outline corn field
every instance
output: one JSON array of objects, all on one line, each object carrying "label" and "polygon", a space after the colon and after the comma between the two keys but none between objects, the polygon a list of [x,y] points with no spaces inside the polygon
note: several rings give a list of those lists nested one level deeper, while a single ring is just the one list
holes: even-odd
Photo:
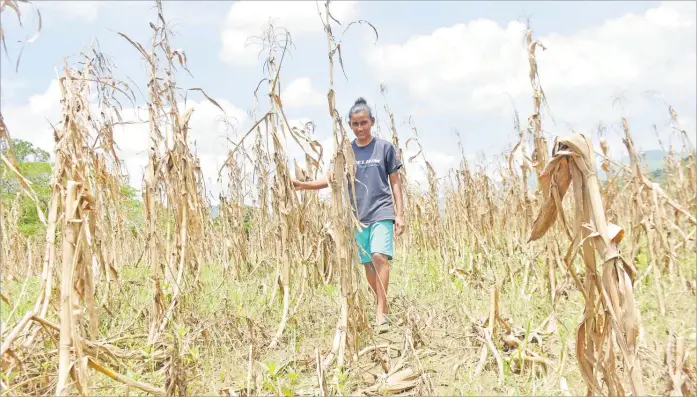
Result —
[{"label": "corn field", "polygon": [[[148,158],[137,212],[130,211],[123,190],[128,181],[114,136],[123,102],[136,103],[133,84],[117,79],[114,65],[96,49],[81,52],[80,60],[65,64],[60,78],[61,118],[55,126],[50,201],[44,211],[30,182],[23,176],[13,149],[12,128],[0,118],[1,177],[19,184],[17,197],[0,203],[0,259],[2,276],[1,387],[3,395],[400,395],[693,395],[697,392],[695,321],[697,154],[674,108],[662,109],[681,145],[667,149],[664,184],[652,179],[634,142],[629,119],[620,117],[629,165],[611,157],[602,130],[572,133],[552,139],[543,130],[546,97],[538,75],[536,50],[546,49],[529,27],[525,34],[533,112],[523,124],[516,113],[514,149],[493,158],[496,170],[486,169],[492,158],[469,162],[463,150],[459,167],[438,176],[421,147],[418,129],[400,130],[388,105],[385,109],[389,137],[406,167],[399,172],[405,187],[406,232],[396,240],[389,299],[394,328],[385,336],[372,333],[369,317],[376,302],[365,282],[353,236],[358,223],[351,210],[348,183],[356,183],[351,130],[337,109],[334,77],[342,73],[339,31],[329,2],[321,5],[327,50],[327,99],[334,146],[322,148],[310,128],[291,127],[283,107],[280,76],[293,33],[271,24],[263,34],[265,65],[257,90],[251,94],[253,125],[238,133],[216,180],[223,187],[216,216],[212,212],[199,159],[187,134],[193,109],[181,109],[176,75],[187,69],[186,54],[176,47],[160,0],[150,43],[139,43],[118,32],[148,68],[147,91]],[[334,177],[327,199],[312,191],[295,192],[292,180],[313,180],[327,171],[321,164],[329,157]],[[27,238],[18,229],[20,199],[31,199],[42,223],[42,232]],[[417,158],[426,165],[428,186],[417,187],[407,171]],[[287,145],[297,145],[305,151],[304,163],[290,158]],[[3,1],[3,19],[19,8],[15,1]],[[224,111],[203,89],[193,90]],[[417,155],[407,158],[404,153],[416,147]]]}]

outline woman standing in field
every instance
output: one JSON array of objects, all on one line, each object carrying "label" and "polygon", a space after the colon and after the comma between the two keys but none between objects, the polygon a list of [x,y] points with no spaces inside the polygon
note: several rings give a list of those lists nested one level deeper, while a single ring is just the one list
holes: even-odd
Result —
[{"label": "woman standing in field", "polygon": [[[355,187],[356,204],[349,184],[349,191],[353,208],[364,228],[361,232],[356,230],[355,236],[359,249],[359,257],[365,268],[367,280],[377,298],[376,323],[381,333],[388,328],[387,311],[387,293],[390,271],[390,265],[394,252],[394,234],[401,235],[405,227],[403,209],[402,184],[397,172],[402,166],[391,143],[371,135],[371,128],[376,123],[371,111],[364,98],[358,98],[350,110],[350,125],[356,137],[352,144],[356,160],[356,180]],[[330,170],[327,175],[314,181],[292,181],[297,190],[318,190],[328,187],[332,174]]]}]

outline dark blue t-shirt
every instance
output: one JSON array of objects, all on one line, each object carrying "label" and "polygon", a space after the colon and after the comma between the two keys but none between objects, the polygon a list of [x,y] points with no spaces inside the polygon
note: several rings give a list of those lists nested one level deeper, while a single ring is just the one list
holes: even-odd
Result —
[{"label": "dark blue t-shirt", "polygon": [[393,144],[380,138],[374,137],[370,144],[364,147],[359,147],[354,139],[352,145],[356,160],[356,176],[355,185],[357,206],[353,201],[353,194],[351,190],[351,184],[349,184],[349,192],[352,206],[354,210],[358,210],[359,221],[363,224],[367,225],[384,220],[394,220],[395,216],[394,205],[389,175],[397,171],[402,165],[398,158]]}]

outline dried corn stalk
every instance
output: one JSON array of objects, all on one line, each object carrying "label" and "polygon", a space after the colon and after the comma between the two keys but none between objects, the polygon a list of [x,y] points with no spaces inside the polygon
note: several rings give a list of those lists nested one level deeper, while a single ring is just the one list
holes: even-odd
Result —
[{"label": "dried corn stalk", "polygon": [[428,185],[428,189],[425,193],[412,195],[414,214],[414,224],[418,225],[417,244],[421,252],[434,252],[438,258],[438,262],[445,265],[449,262],[447,259],[447,251],[442,243],[443,237],[442,221],[440,214],[438,178],[431,164],[426,158],[421,145],[419,141],[417,128],[412,123],[411,128],[415,136],[404,142],[407,149],[410,142],[414,142],[418,147],[418,152],[407,160],[412,163],[417,157],[421,157],[425,166]]},{"label": "dried corn stalk", "polygon": [[[39,219],[45,226],[47,223],[45,215],[41,209],[39,203],[36,193],[31,186],[31,182],[27,179],[19,172],[19,168],[8,129],[6,125],[1,110],[0,113],[0,168],[3,172],[2,179],[7,178],[8,174],[18,179],[23,193],[34,202]],[[31,5],[36,11],[38,18],[38,27],[35,35],[28,40],[23,44],[34,42],[39,36],[41,29],[41,14],[32,2],[25,0],[2,0],[0,3],[0,14],[8,8],[13,10],[21,26],[22,24],[21,14],[19,6],[20,3]],[[9,240],[7,236],[8,231],[5,226],[3,205],[0,202],[0,244],[4,247],[9,247]],[[0,248],[0,264],[5,264],[11,262],[8,252]],[[6,40],[2,26],[0,26],[0,45],[4,48],[7,56],[7,49],[5,45]],[[21,56],[21,50],[16,62],[16,71],[18,70]]]},{"label": "dried corn stalk", "polygon": [[[182,50],[172,50],[169,37],[170,33],[163,15],[162,3],[157,0],[157,23],[151,25],[153,32],[151,52],[147,53],[143,46],[122,33],[118,33],[137,49],[149,66],[149,101],[148,106],[150,134],[149,159],[145,174],[144,204],[148,228],[148,259],[150,263],[153,281],[153,302],[148,340],[150,344],[154,344],[170,322],[178,303],[186,275],[193,276],[193,280],[197,281],[204,256],[204,233],[208,206],[201,188],[203,184],[198,157],[190,150],[188,139],[189,121],[193,107],[181,114],[176,100],[175,59],[187,72],[186,57]],[[161,56],[167,62],[162,70],[158,63]],[[225,113],[216,102],[210,101]]]},{"label": "dried corn stalk", "polygon": [[329,114],[332,119],[332,126],[335,148],[332,160],[330,223],[328,227],[328,233],[336,248],[333,258],[334,266],[338,271],[341,295],[340,312],[331,351],[324,359],[323,366],[326,370],[336,359],[339,368],[343,368],[347,346],[351,355],[357,358],[358,334],[367,324],[362,308],[363,303],[357,293],[355,274],[357,259],[357,250],[353,236],[354,228],[362,229],[359,221],[351,209],[348,185],[349,183],[355,199],[355,158],[351,143],[343,127],[335,103],[334,80],[334,57],[340,53],[340,43],[336,43],[332,31],[331,20],[335,20],[330,13],[330,0],[326,0],[324,9],[323,22],[328,46],[329,68],[329,87],[328,96]]},{"label": "dried corn stalk", "polygon": [[223,266],[227,271],[232,261],[235,278],[239,280],[242,276],[242,266],[249,262],[248,249],[248,240],[245,228],[245,207],[243,198],[242,173],[242,168],[238,159],[231,151],[225,164],[228,168],[228,187],[229,197],[227,198],[221,194],[219,207],[221,220],[221,225],[224,238],[222,250],[223,250]]},{"label": "dried corn stalk", "polygon": [[[412,246],[413,232],[414,228],[408,226],[414,226],[418,223],[410,219],[414,214],[413,203],[415,194],[408,182],[406,167],[401,167],[398,172],[403,186],[403,207],[406,226],[404,232],[397,242],[401,247],[403,254],[406,252],[407,248]],[[399,137],[394,115],[386,104],[385,111],[387,112],[390,122],[389,127],[392,134],[392,142],[396,150],[398,160],[403,164],[405,163],[403,149],[400,145]],[[387,93],[384,84],[381,88],[383,93]]]},{"label": "dried corn stalk", "polygon": [[[284,118],[281,99],[279,95],[280,87],[279,79],[280,71],[286,48],[289,43],[287,39],[278,65],[271,51],[267,61],[269,68],[269,94],[270,108],[269,115],[266,120],[266,130],[271,136],[273,144],[273,156],[275,167],[274,183],[271,188],[272,192],[272,205],[276,228],[274,232],[277,243],[276,258],[281,276],[280,280],[283,297],[283,310],[280,324],[270,344],[271,349],[276,347],[282,335],[290,315],[291,273],[292,269],[300,270],[299,243],[299,204],[293,187],[284,146],[281,140],[281,131],[285,136],[285,129],[282,125]],[[270,43],[273,52],[275,43]],[[272,33],[266,36],[275,36]],[[274,28],[270,27],[273,32]]]},{"label": "dried corn stalk", "polygon": [[[530,237],[531,242],[541,238],[550,228],[557,218],[566,221],[560,204],[570,184],[573,183],[575,208],[573,222],[572,243],[567,251],[565,262],[570,268],[578,248],[583,244],[583,258],[586,268],[585,286],[578,285],[586,302],[583,319],[578,329],[577,340],[577,355],[582,375],[589,389],[588,393],[595,395],[603,393],[597,378],[598,371],[602,373],[611,395],[624,395],[625,391],[618,375],[614,359],[614,340],[619,346],[629,372],[632,395],[644,395],[640,361],[637,355],[637,338],[640,325],[640,315],[633,296],[633,278],[635,271],[631,265],[625,262],[619,252],[618,245],[624,234],[623,229],[616,225],[607,223],[600,195],[594,160],[594,153],[590,138],[580,134],[576,134],[556,142],[551,158],[540,177],[540,181],[546,185],[549,192],[533,226]],[[597,266],[595,251],[600,255],[601,267]]]},{"label": "dried corn stalk", "polygon": [[[26,324],[45,326],[51,289],[55,234],[59,212],[59,202],[63,201],[63,251],[61,281],[61,317],[60,338],[58,382],[56,392],[61,395],[68,393],[68,376],[72,378],[80,394],[86,394],[87,386],[85,352],[82,347],[83,334],[98,337],[98,318],[95,300],[99,279],[97,272],[106,270],[102,242],[111,231],[102,227],[104,214],[115,209],[113,197],[101,194],[95,196],[88,192],[100,190],[96,186],[119,188],[118,177],[114,176],[109,168],[116,169],[117,175],[119,161],[111,147],[111,115],[119,112],[110,105],[115,91],[122,91],[119,83],[108,76],[110,64],[96,51],[93,58],[83,54],[85,59],[83,71],[78,71],[65,67],[65,76],[59,79],[63,108],[62,125],[55,130],[56,141],[54,174],[52,179],[53,193],[51,200],[46,241],[46,252],[40,294],[35,306],[9,333],[3,343],[2,354],[7,352],[14,340],[21,335]],[[92,85],[97,85],[101,116],[93,114],[89,101]],[[25,334],[26,338],[22,348],[33,349],[33,343],[40,327],[36,326]],[[84,330],[80,320],[84,311],[88,315],[89,327]],[[71,358],[74,353],[76,362]]]},{"label": "dried corn stalk", "polygon": [[[534,151],[532,157],[532,163],[537,173],[538,179],[547,161],[547,142],[542,134],[541,115],[540,108],[541,104],[546,104],[546,97],[539,81],[539,75],[535,51],[538,46],[544,51],[547,48],[538,40],[533,41],[531,28],[528,24],[525,34],[528,55],[529,67],[529,78],[533,91],[533,113],[528,120],[528,131],[534,134]],[[538,190],[544,192],[544,187],[538,184]]]},{"label": "dried corn stalk", "polygon": [[[114,166],[120,163],[111,146],[111,121],[108,115],[115,113],[109,107],[114,90],[103,90],[103,84],[118,87],[119,83],[102,74],[108,71],[109,66],[100,54],[88,60],[83,71],[75,71],[65,68],[65,76],[59,79],[63,106],[62,128],[56,131],[57,136],[54,193],[67,182],[63,204],[61,294],[60,354],[57,393],[62,396],[68,394],[67,383],[71,370],[78,389],[84,395],[87,391],[87,363],[80,341],[85,333],[94,338],[98,337],[98,317],[95,299],[98,278],[94,275],[99,271],[106,272],[102,242],[111,231],[103,229],[103,215],[114,208],[116,204],[112,197],[92,194],[108,185],[117,190],[121,187],[118,182],[105,167],[106,162]],[[101,124],[96,123],[100,118],[93,115],[88,101],[92,80],[97,82],[96,88],[100,90]],[[83,331],[81,321],[81,310],[87,311],[89,322],[89,332]],[[75,353],[76,364],[71,364],[71,349]],[[58,214],[51,213],[49,219],[54,219]],[[92,132],[97,132],[97,140],[92,137]],[[50,281],[50,271],[46,276]],[[52,202],[52,209],[57,205]]]}]

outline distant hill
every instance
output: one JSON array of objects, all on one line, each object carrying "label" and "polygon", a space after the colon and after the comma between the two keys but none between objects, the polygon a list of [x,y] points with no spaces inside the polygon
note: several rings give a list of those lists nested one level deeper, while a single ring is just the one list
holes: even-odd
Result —
[{"label": "distant hill", "polygon": [[[663,168],[664,164],[664,159],[667,157],[668,153],[662,150],[649,150],[643,153],[638,153],[643,166],[644,165],[647,166],[649,172],[653,172]],[[630,160],[628,155],[622,158],[622,164],[630,165]]]},{"label": "distant hill", "polygon": [[[665,176],[664,171],[664,161],[668,154],[668,153],[662,150],[649,150],[639,154],[642,167],[646,167],[648,170],[648,176],[656,182],[663,181]],[[534,173],[528,176],[528,187],[532,190],[536,189],[537,179],[536,175]],[[600,170],[599,169],[598,176],[600,181],[606,181],[607,177],[606,173]],[[631,164],[629,156],[625,156],[620,160],[620,164],[629,165]],[[596,156],[596,159],[600,165],[601,159]]]},{"label": "distant hill", "polygon": [[[642,154],[640,154],[642,165],[648,169],[648,176],[653,182],[657,182],[660,184],[666,183],[665,166],[665,160],[668,155],[667,152],[660,150],[650,150]],[[622,159],[623,164],[631,164],[628,156]],[[686,164],[689,158],[684,158],[683,160]]]}]

